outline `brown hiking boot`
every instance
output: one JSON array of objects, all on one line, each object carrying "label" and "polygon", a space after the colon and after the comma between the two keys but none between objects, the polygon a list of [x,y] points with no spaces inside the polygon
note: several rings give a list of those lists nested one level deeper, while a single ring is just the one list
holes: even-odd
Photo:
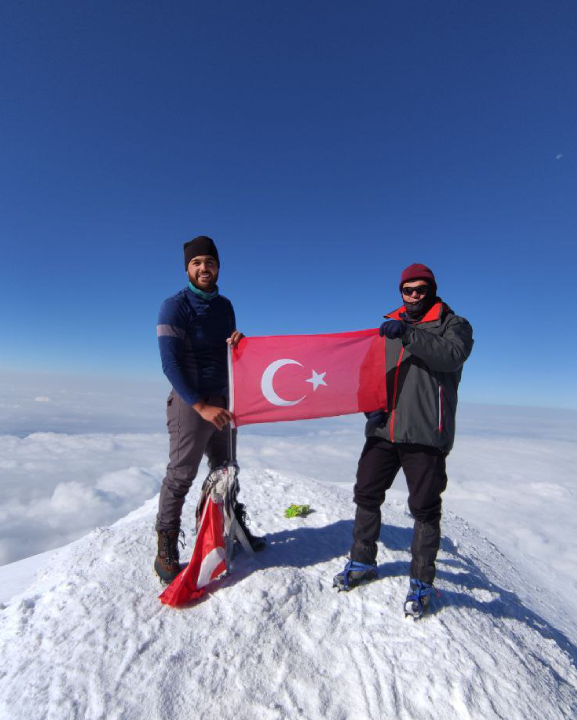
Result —
[{"label": "brown hiking boot", "polygon": [[157,532],[158,538],[158,553],[154,563],[154,568],[162,583],[170,584],[176,578],[180,571],[179,558],[179,550],[178,545],[180,530],[163,530]]}]

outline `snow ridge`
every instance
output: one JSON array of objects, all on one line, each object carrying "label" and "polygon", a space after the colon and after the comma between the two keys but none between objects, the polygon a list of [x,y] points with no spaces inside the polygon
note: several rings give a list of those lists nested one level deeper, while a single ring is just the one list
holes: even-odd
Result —
[{"label": "snow ridge", "polygon": [[[441,595],[423,621],[404,620],[402,605],[406,591],[412,520],[400,503],[386,506],[379,550],[379,580],[346,594],[332,590],[332,577],[343,567],[351,539],[353,505],[348,491],[307,478],[263,470],[241,472],[242,494],[253,518],[252,530],[269,536],[269,548],[253,561],[239,554],[234,573],[203,601],[181,611],[162,606],[157,597],[161,589],[153,574],[155,498],[111,527],[100,529],[55,553],[34,584],[0,611],[0,716],[26,720],[82,718],[88,720],[185,720],[195,717],[211,720],[349,719],[482,718],[570,718],[577,713],[577,650],[567,637],[520,600],[516,591],[522,581],[517,571],[499,551],[457,515],[445,513],[437,583]],[[292,502],[311,504],[314,512],[305,518],[284,518],[283,510]],[[186,522],[190,528],[200,482],[187,503]]]}]

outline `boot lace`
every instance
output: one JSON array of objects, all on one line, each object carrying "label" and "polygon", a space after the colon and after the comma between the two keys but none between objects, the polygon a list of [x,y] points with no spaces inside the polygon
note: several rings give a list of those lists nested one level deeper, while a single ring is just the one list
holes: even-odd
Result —
[{"label": "boot lace", "polygon": [[162,550],[165,556],[166,562],[169,564],[177,563],[179,559],[178,545],[182,548],[186,547],[185,532],[179,529],[178,535],[171,537],[170,535],[170,531],[161,531],[161,536]]}]

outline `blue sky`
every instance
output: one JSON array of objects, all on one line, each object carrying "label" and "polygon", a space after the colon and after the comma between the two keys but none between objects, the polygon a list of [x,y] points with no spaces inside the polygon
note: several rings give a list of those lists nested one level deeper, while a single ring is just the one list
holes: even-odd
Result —
[{"label": "blue sky", "polygon": [[461,397],[469,401],[577,407],[575,324],[571,289],[576,261],[577,193],[577,8],[568,0],[553,2],[322,2],[99,2],[4,0],[0,9],[0,150],[0,300],[4,325],[0,369],[153,379],[160,375],[154,325],[161,301],[184,285],[181,243],[202,232],[215,238],[222,258],[221,289],[235,304],[240,329],[248,335],[325,332],[373,327],[399,303],[397,284],[402,267],[420,261],[435,269],[442,298],[474,325],[476,346],[464,374]]}]

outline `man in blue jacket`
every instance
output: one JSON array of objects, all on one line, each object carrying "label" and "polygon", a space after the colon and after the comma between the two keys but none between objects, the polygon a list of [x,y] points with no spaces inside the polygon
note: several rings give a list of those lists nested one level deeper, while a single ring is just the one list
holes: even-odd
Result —
[{"label": "man in blue jacket", "polygon": [[[156,526],[158,537],[158,552],[154,565],[155,571],[163,582],[170,583],[180,571],[178,544],[182,508],[189,489],[197,473],[203,454],[207,454],[210,470],[236,457],[236,430],[228,431],[232,416],[227,409],[228,391],[227,343],[234,347],[243,336],[236,328],[235,314],[231,302],[219,293],[217,283],[220,265],[218,252],[212,238],[200,236],[184,244],[184,265],[189,281],[188,286],[164,302],[159,313],[157,332],[163,371],[173,387],[167,401],[167,421],[170,443],[167,471],[161,488]],[[244,506],[238,503],[234,511],[254,550],[264,549],[265,539],[253,536],[247,529]]]}]

